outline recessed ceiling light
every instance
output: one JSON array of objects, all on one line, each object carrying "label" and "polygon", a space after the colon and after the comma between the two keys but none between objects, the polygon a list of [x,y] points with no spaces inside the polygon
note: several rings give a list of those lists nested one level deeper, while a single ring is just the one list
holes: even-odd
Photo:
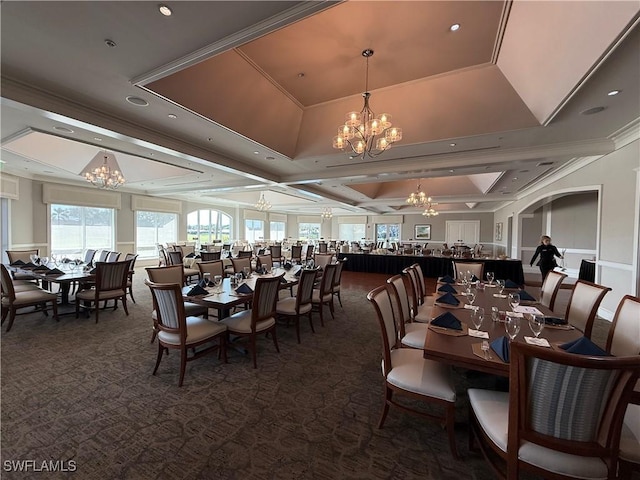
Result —
[{"label": "recessed ceiling light", "polygon": [[94,137],[94,140],[97,141],[102,141],[103,139],[99,137]]},{"label": "recessed ceiling light", "polygon": [[150,104],[145,99],[135,96],[127,96],[125,100],[132,104],[138,106],[147,106]]},{"label": "recessed ceiling light", "polygon": [[450,143],[450,145],[449,143],[450,147],[455,147],[456,145],[456,143]]},{"label": "recessed ceiling light", "polygon": [[581,112],[582,115],[591,115],[599,113],[605,110],[607,108],[603,106],[597,106],[599,107],[595,107],[588,109],[587,109]]},{"label": "recessed ceiling light", "polygon": [[460,24],[456,24],[458,23],[451,25],[450,30],[451,31],[453,32],[459,30],[460,28]]},{"label": "recessed ceiling light", "polygon": [[55,173],[53,171],[49,170],[43,170],[43,173],[51,174]]},{"label": "recessed ceiling light", "polygon": [[108,47],[113,48],[117,46],[116,42],[110,39],[105,39],[104,42]]},{"label": "recessed ceiling light", "polygon": [[256,155],[257,155],[261,152],[257,151],[252,152]]},{"label": "recessed ceiling light", "polygon": [[207,139],[210,143],[211,141],[212,143],[213,139],[212,137],[208,137]]},{"label": "recessed ceiling light", "polygon": [[173,114],[168,114],[168,118],[173,119],[177,119],[177,115]]},{"label": "recessed ceiling light", "polygon": [[74,133],[74,130],[71,129],[66,127],[60,126],[54,126],[53,129],[60,132],[67,133]]},{"label": "recessed ceiling light", "polygon": [[612,90],[607,93],[608,96],[613,96],[617,95],[622,91],[620,90]]},{"label": "recessed ceiling light", "polygon": [[299,72],[297,76],[300,78],[304,78],[305,77],[305,73],[303,72]]},{"label": "recessed ceiling light", "polygon": [[276,158],[272,156],[268,156],[264,158],[267,160],[273,160]]},{"label": "recessed ceiling light", "polygon": [[170,16],[172,15],[172,11],[171,8],[164,4],[161,4],[157,6],[161,14],[165,16]]},{"label": "recessed ceiling light", "polygon": [[454,169],[450,169],[449,172],[452,173],[454,172]]},{"label": "recessed ceiling light", "polygon": [[518,177],[513,177],[512,181],[517,181],[518,179]]}]

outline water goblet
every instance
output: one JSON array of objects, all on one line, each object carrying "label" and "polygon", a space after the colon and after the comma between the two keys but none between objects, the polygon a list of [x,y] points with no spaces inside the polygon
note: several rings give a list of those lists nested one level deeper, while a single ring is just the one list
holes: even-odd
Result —
[{"label": "water goblet", "polygon": [[488,281],[490,286],[492,286],[494,278],[494,272],[487,272],[486,275],[486,277]]},{"label": "water goblet", "polygon": [[243,273],[238,272],[238,273],[235,274],[236,281],[236,285],[239,285],[243,280]]},{"label": "water goblet", "polygon": [[499,310],[497,306],[492,306],[491,309],[491,317],[493,322],[495,322],[499,321]]},{"label": "water goblet", "polygon": [[205,286],[209,286],[209,285],[211,281],[211,274],[208,272],[204,272],[203,274],[203,278],[205,285]]},{"label": "water goblet", "polygon": [[468,288],[466,297],[467,303],[471,306],[473,306],[474,300],[475,302],[476,295],[474,291]]},{"label": "water goblet", "polygon": [[488,354],[490,348],[489,341],[487,340],[483,340],[481,346],[481,350],[482,350],[484,355],[484,359],[487,360],[489,359]]},{"label": "water goblet", "polygon": [[45,256],[41,257],[40,258],[40,264],[46,266],[49,262],[49,257]]},{"label": "water goblet", "polygon": [[214,292],[217,293],[222,293],[222,285],[223,279],[221,275],[214,275],[213,286],[214,284]]},{"label": "water goblet", "polygon": [[243,267],[243,270],[244,278],[248,278],[247,279],[250,277],[251,271],[250,267]]},{"label": "water goblet", "polygon": [[458,277],[461,284],[462,283],[463,285],[467,283],[467,279],[465,274],[461,271],[459,271],[458,273]]},{"label": "water goblet", "polygon": [[505,286],[505,281],[501,279],[496,280],[496,281],[498,288],[499,295],[502,296]]},{"label": "water goblet", "polygon": [[481,307],[476,307],[472,310],[471,315],[471,319],[474,326],[476,330],[479,330],[483,322],[484,318],[484,309]]},{"label": "water goblet", "polygon": [[520,317],[508,315],[505,322],[505,330],[511,341],[516,337],[519,332],[521,323],[520,322]]},{"label": "water goblet", "polygon": [[544,316],[540,315],[531,315],[529,318],[529,325],[531,330],[535,337],[535,339],[539,337],[543,329],[545,324],[544,320]]},{"label": "water goblet", "polygon": [[520,302],[520,295],[517,293],[509,293],[508,298],[508,302],[512,309],[512,311],[516,311],[514,310],[519,306]]}]

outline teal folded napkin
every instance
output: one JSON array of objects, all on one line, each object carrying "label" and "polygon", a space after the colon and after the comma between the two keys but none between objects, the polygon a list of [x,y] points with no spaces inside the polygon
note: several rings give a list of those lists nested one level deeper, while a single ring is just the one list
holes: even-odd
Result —
[{"label": "teal folded napkin", "polygon": [[435,301],[438,303],[448,304],[451,305],[458,306],[460,302],[455,296],[450,293],[446,293],[440,297]]},{"label": "teal folded napkin", "polygon": [[251,287],[245,283],[244,283],[234,290],[238,293],[243,294],[249,294],[253,293],[253,291]]},{"label": "teal folded napkin", "polygon": [[550,325],[567,325],[567,320],[562,318],[554,317],[549,317],[545,316],[544,321],[545,319],[545,324]]},{"label": "teal folded napkin", "polygon": [[188,286],[183,288],[183,295],[190,296],[208,295],[207,294],[209,293],[204,288],[197,284],[193,286]]},{"label": "teal folded napkin", "polygon": [[456,282],[451,276],[447,275],[446,275],[439,280],[443,283],[449,283],[451,284]]},{"label": "teal folded napkin", "polygon": [[520,285],[519,285],[511,280],[509,279],[508,278],[505,282],[505,288],[509,289],[513,289],[520,288]]},{"label": "teal folded napkin", "polygon": [[509,363],[510,359],[510,345],[509,340],[506,336],[502,336],[491,342],[490,346],[500,359],[506,363]]},{"label": "teal folded napkin", "polygon": [[524,290],[521,290],[517,292],[519,294],[521,302],[522,301],[536,301],[536,299],[534,297]]},{"label": "teal folded napkin", "polygon": [[449,312],[445,312],[437,317],[431,321],[431,325],[461,331],[462,327],[461,323],[454,315]]},{"label": "teal folded napkin", "polygon": [[569,353],[592,356],[612,356],[602,349],[588,338],[583,336],[575,340],[566,343],[559,346],[564,350]]},{"label": "teal folded napkin", "polygon": [[446,293],[447,292],[454,294],[458,293],[457,292],[455,288],[449,284],[448,283],[439,287],[437,291],[440,292]]}]

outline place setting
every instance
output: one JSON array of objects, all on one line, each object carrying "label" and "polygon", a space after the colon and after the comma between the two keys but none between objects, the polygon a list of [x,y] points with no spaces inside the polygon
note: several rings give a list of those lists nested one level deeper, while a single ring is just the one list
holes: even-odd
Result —
[{"label": "place setting", "polygon": [[445,312],[431,320],[428,328],[437,333],[457,337],[468,335],[469,329],[467,325],[459,320],[455,315],[450,312]]}]

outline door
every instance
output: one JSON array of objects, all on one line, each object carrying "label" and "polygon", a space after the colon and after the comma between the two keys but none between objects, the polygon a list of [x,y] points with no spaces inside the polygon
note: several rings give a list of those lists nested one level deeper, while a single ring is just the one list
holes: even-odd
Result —
[{"label": "door", "polygon": [[446,221],[446,236],[445,241],[450,246],[457,244],[463,244],[472,247],[478,243],[479,243],[480,221]]}]

